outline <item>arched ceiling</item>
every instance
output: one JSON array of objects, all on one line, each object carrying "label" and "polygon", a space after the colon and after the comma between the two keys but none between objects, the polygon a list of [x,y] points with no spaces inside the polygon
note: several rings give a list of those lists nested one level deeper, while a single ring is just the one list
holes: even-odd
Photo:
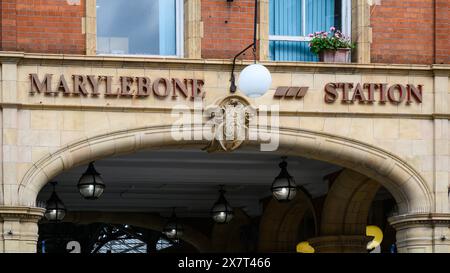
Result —
[{"label": "arched ceiling", "polygon": [[[199,150],[161,150],[143,151],[125,156],[106,158],[95,162],[95,167],[102,176],[107,187],[100,199],[92,201],[82,199],[76,187],[79,178],[88,166],[81,166],[62,173],[53,180],[58,181],[57,192],[69,211],[136,211],[156,212],[166,216],[170,215],[171,207],[177,207],[178,215],[192,217],[204,217],[209,216],[209,210],[218,197],[218,185],[224,184],[227,191],[226,196],[232,206],[241,208],[252,216],[260,215],[262,209],[260,200],[271,195],[270,187],[274,177],[278,175],[280,156],[276,154],[243,149],[230,153],[209,153]],[[288,171],[296,180],[297,184],[302,185],[314,197],[326,194],[328,186],[323,177],[342,168],[323,162],[297,157],[290,157],[288,161]],[[52,189],[48,184],[38,196],[38,200],[47,200]]]}]

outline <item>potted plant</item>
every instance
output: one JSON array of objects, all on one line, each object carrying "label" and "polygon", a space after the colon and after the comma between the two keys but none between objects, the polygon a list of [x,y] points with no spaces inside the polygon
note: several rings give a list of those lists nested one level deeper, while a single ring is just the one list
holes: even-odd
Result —
[{"label": "potted plant", "polygon": [[319,56],[319,60],[322,62],[350,62],[350,51],[356,46],[351,41],[349,37],[344,36],[341,31],[336,29],[335,27],[331,27],[329,32],[321,31],[323,32],[318,32],[308,35],[311,39],[309,46],[311,51]]}]

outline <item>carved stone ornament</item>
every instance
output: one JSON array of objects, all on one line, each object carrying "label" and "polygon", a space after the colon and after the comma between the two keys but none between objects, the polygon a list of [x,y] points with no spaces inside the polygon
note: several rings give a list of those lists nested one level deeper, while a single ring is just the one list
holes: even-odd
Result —
[{"label": "carved stone ornament", "polygon": [[250,105],[245,99],[238,96],[230,96],[221,101],[221,103],[217,106],[209,107],[207,110],[209,120],[206,122],[210,125],[212,132],[212,138],[210,142],[203,150],[210,152],[224,151],[227,152],[233,151],[239,148],[245,141],[248,137],[248,131],[251,119],[255,116],[256,110],[250,106]]}]

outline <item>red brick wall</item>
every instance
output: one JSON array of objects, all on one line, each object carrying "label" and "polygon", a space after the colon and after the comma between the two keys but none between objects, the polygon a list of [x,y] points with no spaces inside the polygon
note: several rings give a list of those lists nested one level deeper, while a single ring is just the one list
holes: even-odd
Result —
[{"label": "red brick wall", "polygon": [[[400,63],[413,64],[450,63],[450,0],[436,0],[436,11],[434,7],[434,0],[381,0],[381,5],[371,6],[371,24],[373,32],[373,42],[371,46],[372,62],[377,63]],[[11,51],[75,54],[85,54],[85,36],[82,32],[82,24],[81,19],[85,14],[84,0],[80,0],[80,5],[69,5],[67,0],[0,0],[0,49]],[[210,58],[229,59],[252,42],[253,32],[254,0],[236,0],[230,3],[224,0],[201,0],[202,19],[204,26],[204,36],[202,40],[202,58]],[[252,59],[251,49],[242,58]],[[436,12],[436,22],[433,21]]]},{"label": "red brick wall", "polygon": [[435,63],[439,63],[450,64],[450,0],[436,0],[436,58]]},{"label": "red brick wall", "polygon": [[[231,59],[247,46],[253,42],[254,0],[237,0],[233,2],[228,2],[225,0],[202,0],[201,5],[202,19],[204,27],[204,36],[202,40],[202,58],[209,58]],[[250,49],[242,58],[249,59],[254,58]]]},{"label": "red brick wall", "polygon": [[374,5],[371,9],[371,22],[373,38],[371,48],[371,61],[374,63],[400,63],[423,64],[429,64],[433,63],[434,57],[434,24],[433,19],[434,13],[433,0],[381,0],[381,5]]},{"label": "red brick wall", "polygon": [[15,13],[16,7],[15,0],[0,0],[0,16],[1,14],[0,21],[1,25],[0,26],[0,48],[3,50],[16,50],[16,18]]},{"label": "red brick wall", "polygon": [[2,0],[2,37],[1,49],[30,52],[49,53],[85,54],[85,36],[82,32],[82,18],[85,14],[84,0],[80,0],[79,5],[69,5],[67,0]]}]

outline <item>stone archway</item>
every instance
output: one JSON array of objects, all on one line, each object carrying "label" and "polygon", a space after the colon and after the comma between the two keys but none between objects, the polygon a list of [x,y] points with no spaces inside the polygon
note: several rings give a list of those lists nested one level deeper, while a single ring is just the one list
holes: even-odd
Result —
[{"label": "stone archway", "polygon": [[281,203],[273,199],[270,200],[261,218],[258,251],[263,252],[271,252],[275,251],[288,252],[294,252],[297,244],[299,243],[298,238],[298,231],[305,214],[309,211],[312,213],[316,230],[317,233],[317,221],[314,207],[309,196],[302,191],[298,191],[296,196],[290,203]]},{"label": "stone archway", "polygon": [[380,187],[379,183],[359,173],[349,170],[343,170],[338,176],[333,183],[326,197],[322,212],[320,235],[324,236],[329,235],[365,235],[365,230],[370,207],[377,192]]},{"label": "stone archway", "polygon": [[[394,155],[381,149],[355,140],[317,132],[291,128],[279,128],[279,149],[275,152],[283,154],[304,157],[328,162],[354,170],[377,181],[391,192],[397,202],[400,214],[411,213],[429,213],[432,209],[432,193],[423,178],[410,165]],[[8,205],[34,206],[36,197],[38,193],[46,183],[61,172],[97,159],[134,152],[145,149],[175,148],[192,147],[203,148],[207,144],[207,140],[187,140],[175,141],[171,134],[171,125],[136,128],[132,130],[117,131],[80,140],[70,144],[36,162],[27,172],[22,179],[19,186],[17,204]],[[192,124],[191,129],[193,133],[203,133],[204,127]],[[261,143],[258,141],[249,141],[245,144],[256,147]],[[250,128],[252,130],[265,133],[269,132]]]},{"label": "stone archway", "polygon": [[[433,196],[424,179],[406,162],[389,152],[368,144],[348,138],[313,131],[281,127],[279,131],[279,147],[276,152],[282,154],[292,156],[300,156],[332,163],[358,172],[378,182],[391,192],[397,203],[400,215],[428,214],[432,212]],[[14,200],[15,204],[5,204],[12,206],[21,206],[34,207],[38,193],[46,183],[61,172],[97,159],[136,152],[145,149],[176,148],[205,148],[209,142],[205,140],[187,140],[175,141],[171,134],[172,125],[144,127],[128,130],[121,130],[86,138],[71,143],[37,161],[26,173],[20,182],[18,189],[18,199]],[[209,133],[200,125],[188,126],[192,135]],[[261,142],[256,140],[246,141],[245,145],[258,149]],[[273,133],[266,130],[250,127],[250,133]]]},{"label": "stone archway", "polygon": [[317,252],[358,252],[365,253],[367,243],[371,240],[366,235],[366,226],[370,207],[374,198],[380,187],[379,183],[368,177],[352,170],[346,169],[341,171],[332,184],[329,190],[323,205],[320,229],[320,237],[310,238],[310,242]]}]

